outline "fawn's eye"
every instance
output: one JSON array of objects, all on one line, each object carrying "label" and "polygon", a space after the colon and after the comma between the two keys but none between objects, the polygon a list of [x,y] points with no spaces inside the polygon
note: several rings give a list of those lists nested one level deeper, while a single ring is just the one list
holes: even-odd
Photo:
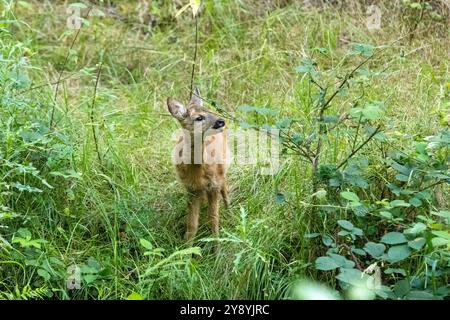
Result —
[{"label": "fawn's eye", "polygon": [[204,119],[204,117],[203,116],[199,116],[194,120],[197,121],[203,121]]}]

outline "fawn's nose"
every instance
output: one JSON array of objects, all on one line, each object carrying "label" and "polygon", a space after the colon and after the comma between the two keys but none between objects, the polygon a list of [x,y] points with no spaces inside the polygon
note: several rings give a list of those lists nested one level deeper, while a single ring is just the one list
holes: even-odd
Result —
[{"label": "fawn's nose", "polygon": [[218,129],[221,128],[225,126],[225,121],[222,119],[218,119],[213,126],[214,129]]}]

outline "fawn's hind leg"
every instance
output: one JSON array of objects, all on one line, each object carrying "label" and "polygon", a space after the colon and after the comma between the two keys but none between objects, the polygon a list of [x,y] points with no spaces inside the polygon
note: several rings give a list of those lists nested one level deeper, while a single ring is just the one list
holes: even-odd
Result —
[{"label": "fawn's hind leg", "polygon": [[217,190],[212,190],[207,192],[208,202],[208,216],[212,231],[214,236],[218,236],[219,234],[219,202],[220,198],[219,191]]},{"label": "fawn's hind leg", "polygon": [[227,186],[225,183],[221,188],[220,192],[223,199],[224,205],[226,210],[227,209],[229,208],[229,200]]},{"label": "fawn's hind leg", "polygon": [[184,235],[184,240],[189,241],[196,235],[198,229],[200,208],[202,201],[202,193],[195,191],[191,193],[191,197],[188,206],[187,223],[186,227],[186,231]]}]

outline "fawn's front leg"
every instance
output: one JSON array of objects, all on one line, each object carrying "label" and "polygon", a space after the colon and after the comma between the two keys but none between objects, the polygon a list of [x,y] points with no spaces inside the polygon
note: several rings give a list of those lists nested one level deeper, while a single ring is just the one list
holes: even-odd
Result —
[{"label": "fawn's front leg", "polygon": [[219,234],[219,208],[220,192],[217,190],[212,190],[207,192],[208,202],[208,216],[213,234],[214,236],[218,236]]},{"label": "fawn's front leg", "polygon": [[196,235],[198,229],[199,221],[200,205],[201,207],[202,196],[201,192],[193,191],[191,193],[190,200],[188,206],[187,220],[186,231],[184,235],[184,240],[189,241]]}]

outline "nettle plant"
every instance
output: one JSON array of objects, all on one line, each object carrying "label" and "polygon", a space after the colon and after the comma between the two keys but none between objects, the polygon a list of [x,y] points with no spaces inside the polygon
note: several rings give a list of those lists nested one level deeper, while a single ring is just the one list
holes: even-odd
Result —
[{"label": "nettle plant", "polygon": [[421,0],[417,1],[409,0],[402,0],[403,9],[402,18],[406,23],[409,29],[410,37],[409,35],[411,41],[414,37],[415,33],[421,23],[428,24],[427,26],[429,29],[432,23],[439,23],[445,21],[445,17],[443,15],[443,11],[446,10],[445,3],[440,4],[440,3],[435,1]]},{"label": "nettle plant", "polygon": [[[338,270],[337,279],[341,288],[348,291],[350,298],[356,287],[362,297],[398,298],[402,299],[443,298],[449,294],[448,282],[450,261],[448,248],[450,244],[449,219],[450,211],[436,209],[447,204],[439,202],[442,191],[439,187],[450,183],[449,163],[450,159],[449,128],[442,129],[435,135],[427,137],[416,137],[414,141],[400,150],[394,147],[399,141],[382,130],[384,103],[379,101],[362,102],[363,94],[352,103],[352,107],[337,114],[328,113],[332,108],[333,99],[352,84],[366,85],[364,79],[357,79],[370,71],[364,70],[358,71],[364,63],[373,58],[373,47],[359,44],[356,48],[366,58],[347,74],[331,95],[327,95],[328,88],[319,82],[320,74],[314,62],[307,58],[297,70],[308,75],[311,82],[319,89],[309,108],[315,116],[316,123],[311,132],[284,132],[283,139],[287,148],[294,151],[308,161],[312,168],[313,214],[312,223],[325,213],[346,217],[336,221],[337,228],[332,227],[325,232],[307,234],[309,238],[321,237],[322,243],[328,248],[325,255],[318,258],[315,262],[316,269],[325,271]],[[325,142],[328,147],[338,145],[340,154],[347,150],[343,159],[334,163],[322,163],[331,159],[323,155]],[[370,143],[380,143],[380,155],[363,156],[358,154]]]},{"label": "nettle plant", "polygon": [[[335,273],[339,285],[349,297],[408,299],[423,298],[443,298],[449,294],[448,281],[450,268],[449,243],[449,223],[450,211],[441,208],[449,204],[438,200],[446,195],[442,187],[450,183],[449,164],[450,160],[449,129],[445,127],[433,136],[399,139],[403,134],[397,131],[385,118],[386,106],[384,101],[367,99],[366,95],[376,77],[382,74],[368,67],[382,49],[365,44],[356,44],[344,58],[336,70],[320,70],[316,62],[309,58],[304,59],[297,70],[302,75],[299,85],[304,87],[304,96],[300,97],[306,119],[281,119],[275,123],[280,131],[284,154],[298,157],[310,166],[311,188],[310,203],[300,202],[310,208],[305,218],[313,232],[305,235],[319,244],[316,254],[321,255],[314,263],[317,270]],[[256,122],[269,113],[266,109],[246,106],[241,111],[250,112]],[[357,60],[356,65],[342,76],[341,71],[350,59]],[[282,203],[290,196],[278,193],[277,202]],[[259,126],[259,130],[270,130],[267,126]],[[322,48],[321,53],[326,54],[326,50]]]},{"label": "nettle plant", "polygon": [[[25,226],[33,224],[33,219],[39,219],[53,223],[59,220],[52,216],[58,210],[55,200],[62,192],[70,202],[70,192],[74,187],[79,176],[73,169],[73,149],[66,136],[56,130],[51,130],[42,115],[48,111],[51,104],[45,97],[37,97],[31,89],[32,82],[29,75],[33,68],[30,64],[31,51],[22,43],[17,43],[8,35],[8,31],[4,28],[0,48],[0,120],[0,262],[12,260],[17,263],[1,265],[1,279],[6,279],[2,284],[0,291],[9,292],[19,283],[14,281],[18,268],[23,268],[35,281],[27,283],[43,289],[50,280],[60,281],[65,277],[64,264],[60,259],[53,256],[53,247],[44,239],[32,234]],[[44,211],[46,215],[44,219],[41,215]],[[49,203],[55,204],[54,209]]]}]

